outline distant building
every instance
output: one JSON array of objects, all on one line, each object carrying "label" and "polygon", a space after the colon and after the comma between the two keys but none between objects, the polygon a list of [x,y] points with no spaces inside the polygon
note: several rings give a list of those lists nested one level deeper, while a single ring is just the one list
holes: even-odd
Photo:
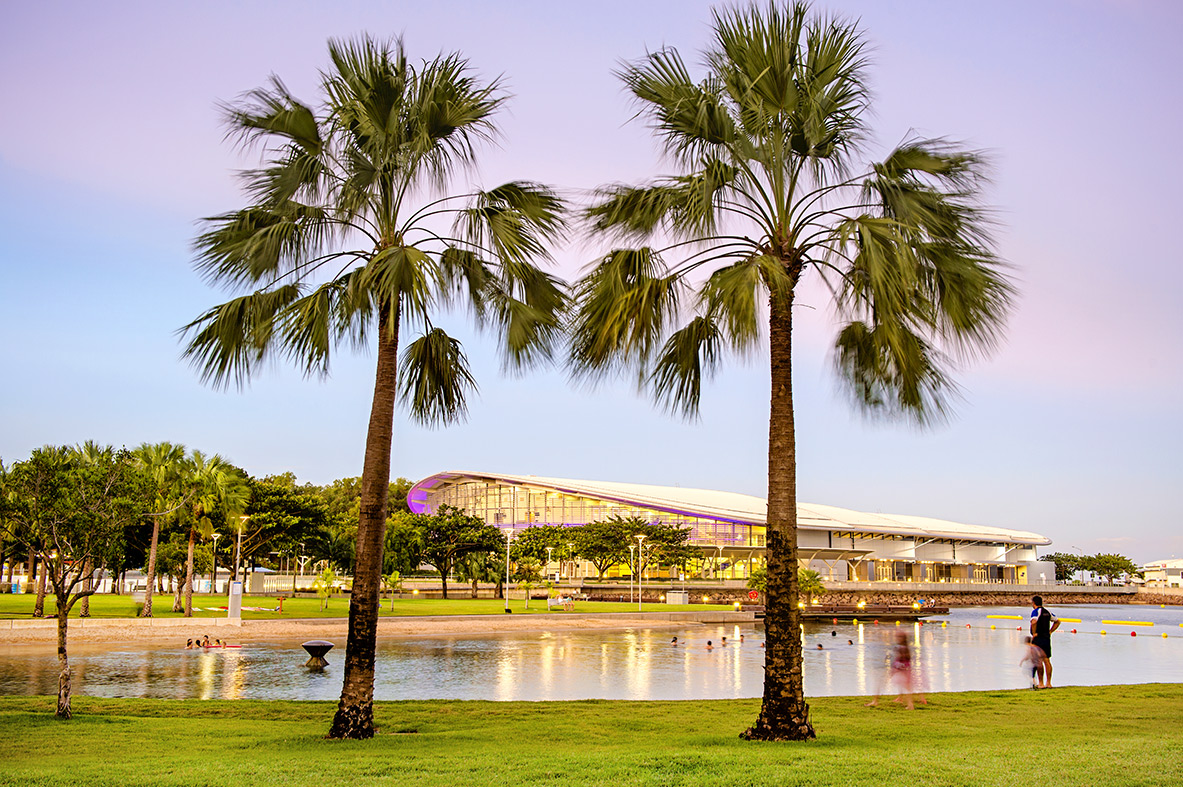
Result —
[{"label": "distant building", "polygon": [[[466,472],[444,472],[422,479],[407,496],[412,511],[431,512],[446,504],[467,511],[504,530],[519,530],[534,525],[576,526],[618,515],[690,529],[690,542],[701,549],[701,557],[691,568],[696,576],[720,579],[743,579],[764,562],[766,499],[737,493],[624,483]],[[826,505],[798,504],[798,544],[800,564],[810,566],[832,581],[1020,584],[1054,582],[1054,564],[1038,561],[1036,549],[1052,542],[1038,533],[967,524],[916,516],[865,513]],[[556,562],[564,576],[587,576],[586,569],[560,553]],[[622,565],[608,575],[628,573]]]},{"label": "distant building", "polygon": [[1141,568],[1144,575],[1145,587],[1183,587],[1183,559],[1171,559],[1144,564]]}]

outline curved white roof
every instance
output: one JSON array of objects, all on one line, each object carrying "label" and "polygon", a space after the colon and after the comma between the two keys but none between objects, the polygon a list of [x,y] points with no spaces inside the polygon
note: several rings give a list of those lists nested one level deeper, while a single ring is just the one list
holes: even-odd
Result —
[{"label": "curved white roof", "polygon": [[[498,482],[549,491],[557,491],[691,516],[697,516],[762,526],[766,525],[766,500],[760,497],[730,492],[612,482],[471,472],[445,472],[425,478],[414,486],[408,496],[412,509],[421,510],[427,491],[445,484],[472,480]],[[802,529],[852,531],[878,534],[1036,545],[1049,545],[1052,541],[1038,533],[960,523],[925,517],[860,512],[828,505],[798,503],[798,527]]]}]

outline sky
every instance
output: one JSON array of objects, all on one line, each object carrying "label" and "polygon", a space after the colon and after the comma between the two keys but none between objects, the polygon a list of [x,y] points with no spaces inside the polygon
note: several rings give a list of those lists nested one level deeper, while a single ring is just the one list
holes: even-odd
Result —
[{"label": "sky", "polygon": [[[226,142],[217,107],[278,74],[295,94],[313,103],[329,37],[402,37],[413,60],[460,51],[483,78],[502,77],[513,96],[500,117],[501,140],[484,150],[466,185],[485,187],[520,178],[549,183],[576,201],[606,182],[639,182],[669,170],[613,71],[621,62],[670,45],[696,66],[710,35],[710,2],[312,2],[90,2],[0,3],[0,458],[12,463],[43,444],[174,442],[224,456],[257,477],[289,471],[314,484],[360,474],[375,354],[341,352],[324,380],[279,364],[263,371],[244,390],[211,389],[182,359],[177,329],[228,296],[195,273],[191,244],[200,219],[244,205],[234,171],[258,162]],[[867,511],[918,515],[1039,532],[1054,540],[1048,551],[1123,553],[1140,562],[1183,556],[1183,414],[1182,268],[1175,232],[1183,173],[1180,163],[1183,4],[1137,0],[962,3],[833,0],[816,7],[859,22],[871,47],[874,105],[869,160],[911,135],[948,138],[990,154],[994,176],[985,198],[995,211],[999,254],[1011,266],[1020,294],[1002,348],[955,374],[963,395],[950,422],[927,430],[861,416],[840,391],[829,364],[836,322],[821,289],[805,289],[796,316],[794,361],[799,500]],[[460,313],[443,322],[462,336],[481,389],[464,424],[433,430],[396,418],[392,473],[415,481],[437,472],[463,470],[632,482],[766,494],[767,357],[728,361],[705,389],[701,417],[691,423],[665,414],[626,381],[576,388],[559,367],[505,378],[492,340],[473,332]],[[556,274],[572,281],[592,256],[587,244],[574,241],[555,250]]]}]

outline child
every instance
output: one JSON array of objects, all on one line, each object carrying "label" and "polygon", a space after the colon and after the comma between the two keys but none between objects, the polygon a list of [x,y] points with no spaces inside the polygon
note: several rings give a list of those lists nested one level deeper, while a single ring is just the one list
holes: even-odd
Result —
[{"label": "child", "polygon": [[1042,649],[1035,645],[1031,636],[1024,636],[1024,655],[1020,662],[1020,666],[1030,663],[1031,675],[1031,688],[1036,689],[1043,683],[1043,659],[1044,655]]}]

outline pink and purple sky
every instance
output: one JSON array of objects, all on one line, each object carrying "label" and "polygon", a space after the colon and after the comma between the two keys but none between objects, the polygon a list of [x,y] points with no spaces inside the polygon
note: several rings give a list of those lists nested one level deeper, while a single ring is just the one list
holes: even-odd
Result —
[{"label": "pink and purple sky", "polygon": [[[193,273],[190,246],[196,219],[242,205],[233,170],[251,163],[226,144],[214,104],[261,85],[273,71],[311,103],[329,37],[402,35],[412,58],[460,50],[484,76],[503,75],[514,96],[501,120],[503,142],[485,152],[475,185],[525,178],[554,184],[575,196],[608,181],[635,182],[662,171],[657,149],[611,72],[618,62],[670,44],[692,62],[708,39],[711,3],[670,2],[553,3],[400,2],[6,3],[0,10],[0,330],[0,458],[14,462],[45,443],[173,441],[224,455],[256,476],[287,471],[317,483],[360,473],[374,357],[340,354],[328,380],[305,380],[291,368],[275,367],[242,391],[212,391],[181,361],[176,329],[224,297]],[[835,0],[819,7],[860,21],[874,50],[875,156],[910,134],[951,137],[992,153],[1001,255],[1014,267],[1022,294],[1002,350],[957,376],[966,396],[950,424],[928,431],[864,420],[838,392],[827,359],[834,326],[825,299],[807,297],[798,322],[795,364],[800,498],[804,501],[1032,530],[1053,538],[1053,551],[1122,552],[1139,562],[1183,556],[1183,418],[1179,406],[1183,377],[1183,269],[1173,234],[1183,174],[1180,158],[1183,5],[1139,0],[963,3]],[[706,390],[701,421],[690,424],[665,416],[625,383],[578,391],[555,369],[516,379],[501,378],[489,339],[465,341],[482,389],[466,424],[437,431],[397,422],[392,472],[416,480],[434,472],[464,469],[708,488],[764,495],[768,375],[761,362],[731,362]],[[571,279],[587,261],[587,248],[574,244],[557,252],[560,274]],[[449,326],[469,335],[460,315]]]}]

